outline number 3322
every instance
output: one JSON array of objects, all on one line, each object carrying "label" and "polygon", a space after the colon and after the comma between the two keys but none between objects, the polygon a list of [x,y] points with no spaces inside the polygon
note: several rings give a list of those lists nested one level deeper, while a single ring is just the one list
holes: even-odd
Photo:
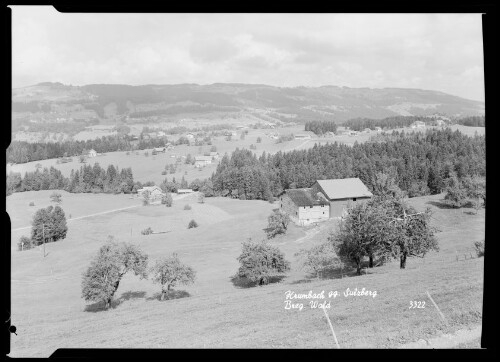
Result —
[{"label": "number 3322", "polygon": [[425,301],[410,301],[410,304],[409,309],[424,308],[425,308]]}]

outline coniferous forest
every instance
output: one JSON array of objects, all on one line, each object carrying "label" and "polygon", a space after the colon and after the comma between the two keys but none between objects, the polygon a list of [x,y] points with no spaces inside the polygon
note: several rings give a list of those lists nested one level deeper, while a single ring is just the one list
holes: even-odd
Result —
[{"label": "coniferous forest", "polygon": [[289,152],[279,152],[273,155],[263,153],[259,158],[249,150],[236,150],[229,156],[225,154],[212,177],[214,193],[244,199],[262,199],[267,200],[278,195],[285,189],[311,187],[317,179],[330,179],[359,177],[370,190],[374,190],[378,173],[383,173],[393,178],[397,186],[411,197],[440,193],[444,191],[446,179],[455,174],[460,178],[470,175],[485,176],[485,136],[468,137],[458,131],[444,130],[429,130],[425,133],[415,133],[407,134],[395,131],[390,135],[380,137],[378,141],[371,141],[351,146],[334,143],[319,145],[307,150],[296,150]]}]

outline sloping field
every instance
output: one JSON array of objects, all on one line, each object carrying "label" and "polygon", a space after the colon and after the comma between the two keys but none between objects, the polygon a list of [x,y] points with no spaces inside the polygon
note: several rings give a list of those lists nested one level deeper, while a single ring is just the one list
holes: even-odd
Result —
[{"label": "sloping field", "polygon": [[[473,241],[484,239],[484,209],[476,215],[466,213],[468,209],[453,210],[442,208],[439,195],[410,199],[419,210],[429,206],[434,210],[434,222],[442,231],[437,235],[441,248],[440,253],[431,253],[423,260],[409,259],[406,270],[400,270],[397,261],[369,270],[366,275],[318,280],[310,278],[299,269],[293,254],[301,248],[308,248],[324,239],[336,222],[322,224],[317,230],[291,227],[288,234],[273,241],[292,262],[292,273],[281,282],[262,287],[247,288],[230,280],[238,268],[237,257],[246,238],[263,239],[268,216],[274,206],[264,201],[244,201],[219,198],[207,198],[205,204],[197,204],[195,194],[181,200],[175,200],[172,209],[161,206],[140,207],[116,213],[70,222],[67,239],[47,245],[48,255],[45,259],[39,250],[12,253],[12,322],[17,328],[17,335],[12,335],[11,356],[49,356],[56,348],[69,347],[167,348],[172,347],[205,348],[219,347],[280,348],[335,348],[323,311],[310,308],[307,300],[297,300],[292,303],[303,303],[303,309],[285,310],[285,292],[291,290],[298,293],[338,291],[339,295],[331,299],[328,311],[341,348],[394,348],[412,342],[479,325],[481,321],[482,300],[483,258],[464,258]],[[175,299],[161,302],[157,298],[160,288],[148,280],[140,280],[131,274],[124,277],[116,294],[113,308],[103,312],[98,304],[87,306],[80,296],[81,275],[107,235],[114,235],[122,241],[133,241],[149,254],[150,261],[172,252],[178,252],[180,258],[196,270],[198,279],[194,285],[176,288]],[[348,287],[377,291],[377,297],[357,296],[346,297],[342,294]],[[439,315],[426,296],[428,290],[446,318],[446,323],[439,320]],[[139,231],[148,226],[159,231],[172,230],[168,233],[142,236]],[[410,301],[426,301],[424,309],[409,309]],[[187,223],[193,217],[201,226],[187,230]],[[63,205],[70,204],[70,195],[65,195]],[[192,206],[192,210],[182,210],[186,202]]]}]

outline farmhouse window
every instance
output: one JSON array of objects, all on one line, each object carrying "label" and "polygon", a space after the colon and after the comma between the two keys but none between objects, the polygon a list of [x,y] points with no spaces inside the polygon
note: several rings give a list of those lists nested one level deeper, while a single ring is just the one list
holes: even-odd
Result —
[{"label": "farmhouse window", "polygon": [[353,201],[356,201],[356,198],[353,198]]}]

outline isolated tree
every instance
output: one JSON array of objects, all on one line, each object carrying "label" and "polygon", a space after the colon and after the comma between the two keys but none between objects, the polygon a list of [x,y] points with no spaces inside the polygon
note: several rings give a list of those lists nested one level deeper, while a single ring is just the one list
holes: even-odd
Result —
[{"label": "isolated tree", "polygon": [[368,202],[355,204],[347,209],[346,214],[341,221],[340,226],[337,232],[330,235],[329,240],[333,245],[337,254],[343,261],[353,264],[356,268],[357,274],[360,275],[362,263],[366,256],[369,260],[369,267],[374,267],[374,260],[376,257],[383,261],[396,254],[398,249],[394,245],[397,238],[397,229],[394,224],[390,223],[395,213],[393,209],[393,205],[385,200],[398,200],[387,195],[375,197]]},{"label": "isolated tree", "polygon": [[197,222],[193,219],[189,222],[188,227],[188,229],[194,228],[198,227],[198,226]]},{"label": "isolated tree", "polygon": [[217,147],[214,145],[210,148],[210,152],[217,152]]},{"label": "isolated tree", "polygon": [[269,240],[277,235],[286,233],[286,231],[290,221],[289,215],[278,210],[274,210],[272,214],[268,218],[268,227],[265,229]]},{"label": "isolated tree", "polygon": [[261,137],[259,136],[256,141],[256,143],[261,143]]},{"label": "isolated tree", "polygon": [[427,208],[424,212],[419,212],[414,208],[401,199],[389,199],[380,203],[380,206],[387,210],[391,220],[388,224],[390,226],[388,229],[390,233],[388,238],[390,243],[385,244],[386,251],[391,253],[392,257],[400,258],[400,268],[405,270],[407,258],[412,256],[423,257],[430,251],[439,251],[438,243],[434,234],[436,229],[430,225],[430,221],[432,214],[431,209]]},{"label": "isolated tree", "polygon": [[37,210],[37,211],[33,217],[31,233],[31,239],[35,245],[39,245],[45,242],[61,240],[65,238],[67,233],[68,228],[67,227],[65,214],[60,206],[50,206],[46,208]]},{"label": "isolated tree", "polygon": [[445,187],[446,194],[444,199],[447,204],[455,208],[459,208],[463,206],[467,203],[467,190],[462,184],[454,171],[446,181],[446,189]]},{"label": "isolated tree", "polygon": [[205,195],[203,192],[200,192],[198,196],[198,202],[200,203],[204,203]]},{"label": "isolated tree", "polygon": [[56,203],[59,204],[62,202],[62,195],[59,193],[54,191],[50,196],[51,201]]},{"label": "isolated tree", "polygon": [[278,248],[268,244],[266,241],[254,242],[250,239],[242,243],[242,253],[237,259],[240,264],[238,275],[241,278],[246,278],[253,282],[258,282],[259,285],[268,284],[271,277],[284,275],[283,274],[290,270],[290,263],[285,258],[283,253]]},{"label": "isolated tree", "polygon": [[470,200],[474,209],[476,210],[476,215],[478,210],[482,207],[485,202],[486,196],[486,182],[485,178],[477,175],[472,176],[467,176],[463,178],[462,183],[464,189],[466,190],[467,196]]},{"label": "isolated tree", "polygon": [[82,297],[87,301],[92,301],[96,302],[103,301],[107,310],[111,304],[112,299],[117,289],[122,278],[127,272],[131,271],[136,275],[142,278],[147,278],[147,266],[148,256],[141,251],[138,247],[132,244],[118,243],[110,238],[107,243],[100,248],[98,253],[91,263],[87,270],[83,275],[82,284]]},{"label": "isolated tree", "polygon": [[86,155],[83,154],[79,156],[79,162],[81,163],[85,163],[86,159]]},{"label": "isolated tree", "polygon": [[299,258],[299,260],[303,269],[317,276],[318,278],[323,271],[335,269],[335,268],[344,267],[342,262],[335,252],[333,245],[329,242],[324,242],[309,249],[302,249],[294,255]]},{"label": "isolated tree", "polygon": [[148,190],[144,190],[142,194],[143,202],[143,206],[146,206],[150,204],[150,191]]},{"label": "isolated tree", "polygon": [[170,193],[167,192],[163,197],[162,195],[162,204],[165,204],[167,208],[168,207],[171,207],[173,203],[173,199]]},{"label": "isolated tree", "polygon": [[180,261],[177,254],[174,253],[170,256],[157,260],[154,266],[150,270],[150,272],[153,276],[153,282],[161,284],[161,300],[168,299],[168,294],[172,287],[194,283],[196,275],[196,272],[191,267],[184,264]]}]

